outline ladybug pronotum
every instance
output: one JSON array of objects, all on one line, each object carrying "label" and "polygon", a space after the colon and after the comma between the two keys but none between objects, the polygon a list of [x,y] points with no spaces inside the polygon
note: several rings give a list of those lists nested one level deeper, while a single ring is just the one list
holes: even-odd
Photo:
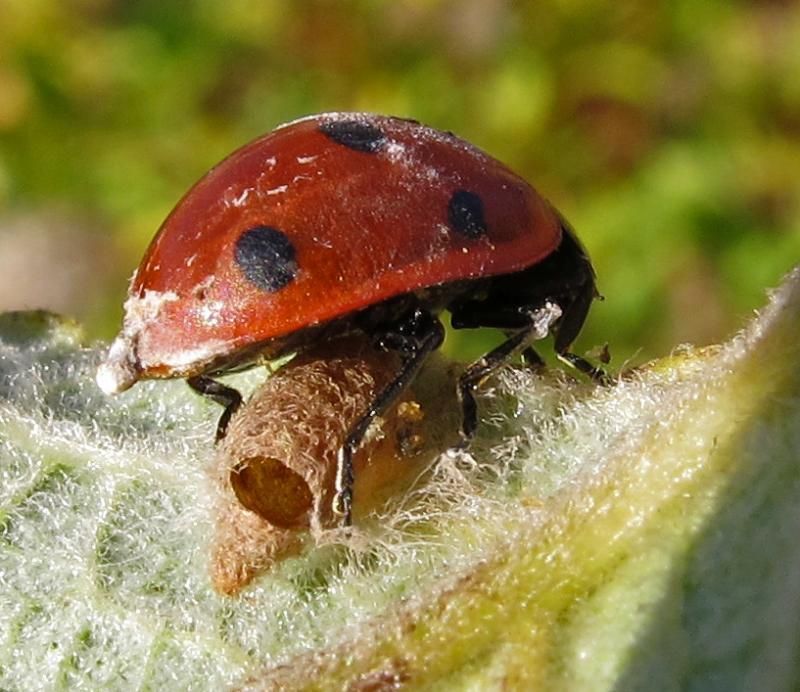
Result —
[{"label": "ladybug pronotum", "polygon": [[176,206],[157,233],[131,281],[122,330],[97,373],[98,385],[108,393],[122,392],[141,379],[185,377],[192,388],[224,406],[216,436],[221,437],[242,396],[214,378],[352,331],[367,333],[377,347],[401,354],[397,374],[377,395],[351,429],[339,453],[335,510],[350,523],[354,454],[373,419],[384,412],[414,378],[426,357],[441,345],[445,333],[438,314],[447,309],[454,329],[492,327],[506,331],[508,339],[465,370],[457,387],[463,415],[461,438],[469,441],[478,423],[474,389],[490,374],[518,353],[539,360],[528,344],[553,332],[556,356],[585,373],[600,378],[601,372],[569,350],[597,294],[593,269],[584,249],[559,213],[526,182],[502,164],[458,137],[406,119],[359,113],[329,113],[289,123],[239,149],[206,174]]}]

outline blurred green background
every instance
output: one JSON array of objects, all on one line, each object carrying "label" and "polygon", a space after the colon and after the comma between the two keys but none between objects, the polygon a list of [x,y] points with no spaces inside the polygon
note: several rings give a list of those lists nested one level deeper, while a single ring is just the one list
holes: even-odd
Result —
[{"label": "blurred green background", "polygon": [[[800,2],[697,0],[597,3],[586,0],[391,0],[275,1],[271,0],[0,0],[0,309],[48,307],[78,316],[94,336],[108,338],[118,326],[127,280],[159,224],[186,189],[213,164],[239,145],[287,120],[325,110],[366,110],[412,117],[471,140],[525,176],[570,219],[592,254],[605,302],[596,304],[578,351],[609,342],[615,364],[662,354],[681,342],[707,343],[731,333],[800,257]],[[467,356],[483,346],[461,341],[456,350]]]}]

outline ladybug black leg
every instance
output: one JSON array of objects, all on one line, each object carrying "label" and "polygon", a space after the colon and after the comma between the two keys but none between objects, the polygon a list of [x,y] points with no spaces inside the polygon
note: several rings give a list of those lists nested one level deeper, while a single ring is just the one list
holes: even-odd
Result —
[{"label": "ladybug black leg", "polygon": [[566,352],[556,354],[558,359],[574,368],[596,381],[602,384],[608,384],[609,381],[608,376],[603,369],[593,365],[585,359],[571,352],[565,351]]},{"label": "ladybug black leg", "polygon": [[477,407],[474,392],[481,382],[506,362],[523,347],[530,337],[529,331],[525,330],[516,333],[480,359],[469,366],[459,379],[457,393],[462,412],[462,424],[460,432],[462,440],[462,444],[466,444],[474,435],[478,422]]},{"label": "ladybug black leg", "polygon": [[583,358],[570,352],[569,348],[581,329],[595,295],[591,290],[585,289],[575,295],[572,301],[567,304],[563,315],[557,327],[554,337],[554,349],[559,360],[571,366],[600,383],[606,384],[610,381],[604,370],[594,366]]},{"label": "ladybug black leg", "polygon": [[218,443],[225,436],[230,419],[242,403],[242,396],[238,391],[206,376],[195,376],[187,379],[187,383],[195,391],[225,408],[217,424],[215,439]]},{"label": "ladybug black leg", "polygon": [[538,369],[544,368],[546,364],[542,357],[530,346],[527,346],[522,352],[523,359],[529,366]]},{"label": "ladybug black leg", "polygon": [[333,504],[333,512],[342,516],[344,525],[348,526],[352,523],[353,467],[353,458],[373,420],[385,412],[414,378],[428,355],[440,346],[444,338],[444,328],[438,319],[427,311],[418,308],[376,339],[378,347],[388,350],[398,350],[404,355],[403,362],[397,374],[375,397],[369,407],[353,425],[339,451],[336,482],[336,494]]},{"label": "ladybug black leg", "polygon": [[457,392],[462,411],[462,425],[460,430],[462,445],[466,445],[474,435],[478,423],[477,408],[474,393],[476,388],[489,376],[507,362],[516,354],[521,352],[526,359],[536,365],[542,365],[543,361],[528,343],[532,341],[544,338],[561,316],[561,309],[553,303],[546,303],[544,307],[526,314],[517,310],[515,320],[524,315],[527,327],[514,333],[493,350],[468,367],[459,380]]}]

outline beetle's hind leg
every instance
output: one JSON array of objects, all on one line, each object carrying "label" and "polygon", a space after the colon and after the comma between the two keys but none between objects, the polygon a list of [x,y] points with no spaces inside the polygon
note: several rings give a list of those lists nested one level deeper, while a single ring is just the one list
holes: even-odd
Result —
[{"label": "beetle's hind leg", "polygon": [[538,371],[544,368],[546,364],[544,360],[532,346],[526,346],[522,351],[521,355],[525,363]]},{"label": "beetle's hind leg", "polygon": [[567,303],[563,314],[555,330],[554,339],[554,350],[559,360],[583,373],[601,384],[608,384],[609,378],[603,369],[595,366],[585,359],[573,353],[569,350],[573,343],[586,319],[590,306],[595,296],[594,291],[584,287],[584,290],[577,292],[571,301]]},{"label": "beetle's hind leg", "polygon": [[556,352],[556,356],[559,360],[589,377],[593,380],[601,384],[609,384],[609,378],[606,372],[602,368],[592,365],[590,362],[578,355],[568,351],[560,352]]},{"label": "beetle's hind leg", "polygon": [[186,383],[195,391],[225,408],[218,422],[215,437],[217,442],[224,438],[231,418],[242,403],[242,396],[238,391],[206,376],[201,375],[188,378]]},{"label": "beetle's hind leg", "polygon": [[518,311],[515,315],[524,319],[526,326],[513,333],[501,344],[469,366],[459,378],[457,393],[462,412],[462,425],[460,431],[462,445],[466,445],[474,435],[478,423],[477,406],[475,398],[475,390],[491,375],[515,356],[520,353],[530,362],[538,366],[544,365],[542,359],[530,345],[531,342],[545,338],[549,332],[551,327],[561,316],[561,309],[553,303],[547,303],[541,308],[526,314]]}]

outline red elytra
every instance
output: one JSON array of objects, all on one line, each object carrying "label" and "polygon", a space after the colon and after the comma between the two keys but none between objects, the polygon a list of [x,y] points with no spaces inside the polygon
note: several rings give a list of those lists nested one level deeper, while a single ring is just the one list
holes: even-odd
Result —
[{"label": "red elytra", "polygon": [[592,375],[597,371],[568,350],[595,296],[594,274],[586,254],[557,212],[526,182],[495,159],[457,137],[405,119],[358,113],[316,115],[282,126],[233,153],[204,176],[177,205],[154,238],[131,282],[122,331],[98,372],[98,383],[106,392],[118,392],[145,378],[187,377],[195,388],[228,406],[220,431],[238,402],[238,394],[206,377],[295,350],[331,334],[359,328],[375,335],[377,345],[403,352],[407,363],[393,387],[380,395],[346,443],[354,450],[372,418],[382,412],[413,377],[425,356],[442,342],[441,324],[435,316],[443,307],[452,311],[454,327],[496,326],[514,333],[505,346],[468,370],[459,389],[465,408],[465,438],[473,431],[472,390],[485,375],[536,338],[554,330],[558,354]]}]

